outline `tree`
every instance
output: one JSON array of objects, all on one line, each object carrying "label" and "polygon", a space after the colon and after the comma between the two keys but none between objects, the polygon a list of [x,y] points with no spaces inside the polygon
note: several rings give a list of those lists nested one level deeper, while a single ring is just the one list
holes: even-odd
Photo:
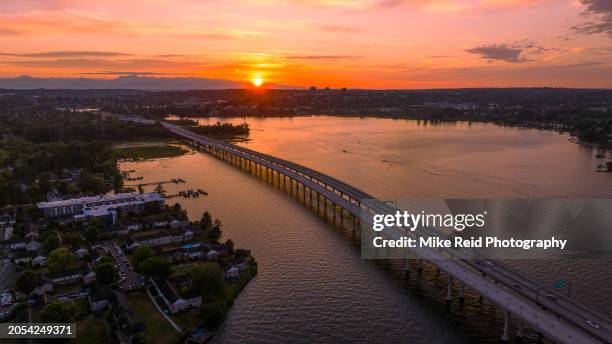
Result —
[{"label": "tree", "polygon": [[205,211],[202,216],[201,220],[200,221],[200,228],[204,231],[208,231],[206,230],[212,229],[212,218],[209,212],[207,211]]},{"label": "tree", "polygon": [[65,270],[66,266],[72,261],[73,257],[72,253],[66,248],[58,248],[51,252],[48,259],[48,264],[50,272],[56,272]]},{"label": "tree", "polygon": [[230,239],[228,239],[225,243],[226,248],[227,247],[229,255],[234,253],[234,242]]},{"label": "tree", "polygon": [[191,275],[193,286],[199,290],[204,295],[212,295],[217,296],[222,295],[224,288],[224,277],[222,269],[217,263],[211,262],[206,263],[192,269]]},{"label": "tree", "polygon": [[41,311],[39,315],[41,322],[48,323],[70,323],[75,321],[75,316],[77,311],[75,305],[70,302],[66,302],[56,301],[46,305]]},{"label": "tree", "polygon": [[109,263],[114,264],[114,262],[112,258],[108,256],[104,255],[105,256],[101,256],[97,264],[99,266],[105,263]]},{"label": "tree", "polygon": [[219,323],[224,317],[228,309],[228,306],[226,302],[222,300],[212,302],[208,302],[202,305],[200,313],[200,316],[205,326],[211,326]]},{"label": "tree", "polygon": [[99,264],[95,270],[97,283],[101,285],[106,286],[116,281],[117,279],[117,273],[114,265],[110,262],[104,262],[106,263]]},{"label": "tree", "polygon": [[25,270],[18,278],[16,281],[16,289],[27,295],[29,295],[36,287],[38,283],[38,278],[36,274],[31,270]]},{"label": "tree", "polygon": [[154,251],[151,247],[147,246],[142,246],[137,248],[136,248],[132,255],[132,263],[134,267],[137,272],[141,272],[140,266],[142,262],[153,256],[154,256],[155,252]]},{"label": "tree", "polygon": [[211,229],[206,232],[206,236],[208,240],[214,243],[218,242],[218,241],[221,236],[221,232],[220,227],[219,227],[215,225]]},{"label": "tree", "polygon": [[67,243],[73,246],[75,246],[82,243],[83,242],[83,238],[80,233],[76,232],[67,232],[62,235],[62,242]]},{"label": "tree", "polygon": [[56,232],[52,231],[48,231],[44,236],[43,239],[43,248],[46,252],[50,252],[58,248],[60,244],[60,242]]},{"label": "tree", "polygon": [[148,277],[159,277],[168,276],[172,271],[171,265],[169,261],[165,258],[156,256],[153,256],[140,263],[140,272]]},{"label": "tree", "polygon": [[86,239],[88,242],[92,242],[98,240],[99,236],[99,229],[95,226],[91,225],[89,226],[88,226],[84,233],[84,235]]}]

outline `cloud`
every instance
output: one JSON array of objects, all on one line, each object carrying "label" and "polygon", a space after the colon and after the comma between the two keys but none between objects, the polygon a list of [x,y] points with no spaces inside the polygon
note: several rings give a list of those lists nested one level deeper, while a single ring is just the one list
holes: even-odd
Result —
[{"label": "cloud", "polygon": [[0,36],[11,36],[20,34],[20,32],[16,30],[4,28],[0,28]]},{"label": "cloud", "polygon": [[355,59],[360,58],[363,56],[349,55],[293,55],[291,56],[287,56],[284,58],[290,59],[311,60],[330,60],[351,59]]},{"label": "cloud", "polygon": [[468,52],[479,55],[483,58],[491,60],[499,60],[514,63],[519,63],[528,61],[520,56],[524,49],[517,47],[513,47],[507,44],[493,44],[489,45],[485,45],[465,50]]},{"label": "cloud", "polygon": [[202,68],[204,64],[200,63],[173,61],[163,59],[145,58],[141,58],[112,60],[97,58],[67,58],[63,59],[29,60],[18,60],[0,61],[0,64],[18,66],[28,68],[42,68],[65,69],[71,70],[78,69],[120,70],[124,69],[129,71],[134,69],[167,68]]},{"label": "cloud", "polygon": [[51,52],[29,53],[4,53],[0,52],[0,56],[20,57],[39,58],[60,58],[64,57],[68,58],[81,57],[105,57],[128,56],[132,54],[114,52],[98,51],[49,51]]},{"label": "cloud", "polygon": [[572,27],[571,29],[576,33],[585,35],[596,34],[606,34],[610,37],[612,37],[612,1],[608,0],[580,0],[581,2],[586,8],[582,15],[589,18],[589,21]]},{"label": "cloud", "polygon": [[520,63],[529,62],[533,60],[525,56],[532,56],[542,54],[548,52],[554,52],[563,51],[563,49],[552,47],[545,47],[534,41],[525,39],[525,40],[516,41],[511,43],[493,44],[486,44],[478,47],[467,49],[467,52],[479,55],[484,59],[503,61],[513,63]]},{"label": "cloud", "polygon": [[333,25],[325,24],[317,24],[316,27],[321,30],[323,31],[337,33],[358,33],[364,31],[361,28],[352,26]]},{"label": "cloud", "polygon": [[139,72],[135,71],[101,71],[97,72],[87,72],[81,73],[79,74],[86,75],[115,75],[136,76],[151,76],[166,75],[170,75],[169,73],[151,72],[147,72],[143,71]]}]

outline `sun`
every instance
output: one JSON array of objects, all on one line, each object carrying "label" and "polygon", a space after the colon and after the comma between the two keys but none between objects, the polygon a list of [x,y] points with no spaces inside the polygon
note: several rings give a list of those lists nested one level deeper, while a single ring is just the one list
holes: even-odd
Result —
[{"label": "sun", "polygon": [[263,84],[264,81],[263,78],[259,77],[254,77],[256,78],[253,78],[252,82],[254,86],[259,87]]}]

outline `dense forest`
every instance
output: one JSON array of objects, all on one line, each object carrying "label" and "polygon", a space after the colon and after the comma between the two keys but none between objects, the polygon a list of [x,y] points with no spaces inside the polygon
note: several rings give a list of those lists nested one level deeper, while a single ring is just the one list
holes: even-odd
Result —
[{"label": "dense forest", "polygon": [[225,123],[217,122],[213,125],[198,125],[198,122],[190,119],[182,118],[184,119],[172,120],[165,120],[168,122],[185,127],[194,132],[195,133],[212,137],[225,139],[229,138],[233,138],[237,136],[241,136],[243,137],[248,135],[250,131],[249,125],[245,122],[238,124]]}]

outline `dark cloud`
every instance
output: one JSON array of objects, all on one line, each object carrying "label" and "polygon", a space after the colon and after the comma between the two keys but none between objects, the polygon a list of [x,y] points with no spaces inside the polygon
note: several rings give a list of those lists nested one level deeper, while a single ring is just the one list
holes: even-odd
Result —
[{"label": "dark cloud", "polygon": [[294,55],[292,56],[286,56],[287,59],[292,59],[313,60],[330,60],[351,59],[355,59],[360,58],[363,56],[347,55]]},{"label": "dark cloud", "polygon": [[581,0],[581,2],[586,8],[583,14],[590,19],[586,22],[572,27],[572,30],[577,33],[586,35],[591,34],[606,34],[610,37],[612,37],[612,0]]},{"label": "dark cloud", "polygon": [[528,60],[520,56],[524,49],[520,47],[506,44],[493,44],[489,45],[485,45],[465,50],[468,52],[479,55],[483,58],[491,60],[499,60],[514,63],[518,63],[527,62]]},{"label": "dark cloud", "polygon": [[0,52],[0,56],[21,57],[38,58],[36,57],[45,58],[65,58],[88,57],[103,57],[124,56],[128,56],[132,54],[114,52],[96,51],[49,51],[51,52],[29,53],[4,53]]},{"label": "dark cloud", "polygon": [[491,60],[498,60],[513,63],[522,63],[532,61],[527,56],[533,57],[532,56],[554,51],[562,51],[563,49],[552,47],[545,47],[532,40],[525,39],[525,40],[516,41],[511,43],[493,44],[484,45],[466,50],[467,52],[479,55],[483,58]]}]

